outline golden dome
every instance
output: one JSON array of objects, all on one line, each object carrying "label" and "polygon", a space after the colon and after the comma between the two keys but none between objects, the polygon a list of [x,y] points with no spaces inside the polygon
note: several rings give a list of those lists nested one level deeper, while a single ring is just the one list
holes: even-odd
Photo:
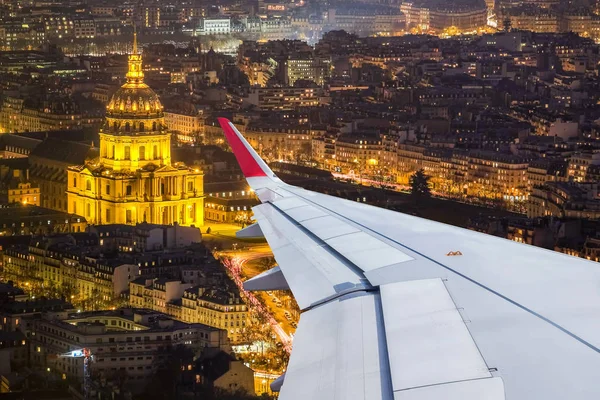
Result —
[{"label": "golden dome", "polygon": [[147,116],[152,118],[156,117],[163,112],[163,107],[157,94],[149,87],[144,83],[132,85],[127,83],[115,92],[107,106],[107,117],[118,118],[126,118]]},{"label": "golden dome", "polygon": [[137,39],[134,33],[134,48],[128,59],[127,82],[115,92],[108,104],[104,131],[122,134],[163,131],[165,129],[163,107],[157,94],[143,81],[144,75],[142,65],[142,56],[137,51]]}]

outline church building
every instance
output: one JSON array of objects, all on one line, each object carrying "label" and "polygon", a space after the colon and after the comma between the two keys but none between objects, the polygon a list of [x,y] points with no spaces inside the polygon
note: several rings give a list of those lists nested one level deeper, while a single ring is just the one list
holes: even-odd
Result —
[{"label": "church building", "polygon": [[171,136],[165,125],[163,107],[158,96],[144,81],[141,55],[137,50],[137,42],[134,35],[133,53],[129,55],[127,81],[113,96],[108,104],[105,123],[99,133],[100,140],[99,157],[86,160],[85,164],[68,167],[67,196],[68,213],[83,215],[90,224],[111,224],[115,223],[134,224],[143,222],[160,224],[203,225],[204,194],[203,189],[203,172],[198,169],[192,169],[181,163],[173,163],[171,159]]}]

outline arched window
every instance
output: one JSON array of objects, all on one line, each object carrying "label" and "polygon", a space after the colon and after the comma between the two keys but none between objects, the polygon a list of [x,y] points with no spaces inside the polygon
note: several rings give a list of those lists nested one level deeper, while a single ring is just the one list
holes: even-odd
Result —
[{"label": "arched window", "polygon": [[131,123],[127,122],[125,124],[125,131],[129,132],[130,130],[130,124]]},{"label": "arched window", "polygon": [[144,132],[145,127],[143,122],[142,121],[139,125],[139,130],[140,132]]},{"label": "arched window", "polygon": [[118,130],[118,124],[115,120],[115,122],[113,122],[113,130],[116,131]]},{"label": "arched window", "polygon": [[130,160],[130,146],[128,145],[127,144],[124,148],[124,159],[126,160]]},{"label": "arched window", "polygon": [[86,181],[86,190],[90,191],[91,189],[91,181],[92,180],[88,179]]},{"label": "arched window", "polygon": [[158,159],[158,147],[159,146],[155,145],[153,147],[153,159]]},{"label": "arched window", "polygon": [[139,149],[139,160],[145,160],[145,146],[140,146]]},{"label": "arched window", "polygon": [[155,131],[157,130],[157,123],[155,122],[153,122],[152,126],[152,130]]}]

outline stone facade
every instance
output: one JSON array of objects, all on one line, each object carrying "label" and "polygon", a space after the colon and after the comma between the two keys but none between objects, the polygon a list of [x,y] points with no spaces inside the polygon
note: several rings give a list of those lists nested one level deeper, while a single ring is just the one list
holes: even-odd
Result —
[{"label": "stone facade", "polygon": [[114,94],[107,107],[106,121],[100,132],[99,157],[87,160],[85,164],[72,166],[68,170],[67,189],[68,197],[67,206],[70,213],[84,215],[92,224],[106,224],[115,223],[134,224],[143,222],[203,226],[203,172],[198,169],[191,169],[182,163],[171,163],[171,137],[165,124],[163,107],[156,93],[144,83],[144,74],[142,70],[142,58],[134,44],[134,50],[130,57],[126,83]]}]

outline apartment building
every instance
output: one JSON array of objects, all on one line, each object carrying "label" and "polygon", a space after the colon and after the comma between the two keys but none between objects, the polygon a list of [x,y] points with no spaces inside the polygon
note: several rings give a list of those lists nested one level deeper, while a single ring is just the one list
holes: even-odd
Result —
[{"label": "apartment building", "polygon": [[102,376],[109,379],[123,371],[127,373],[129,380],[136,386],[142,388],[155,373],[157,368],[168,356],[169,350],[180,344],[190,348],[197,354],[207,348],[211,348],[230,351],[225,331],[200,324],[175,321],[164,314],[155,311],[139,309],[119,309],[115,310],[71,314],[63,313],[52,317],[48,316],[33,320],[29,329],[31,361],[53,372],[61,374],[64,379],[74,378],[80,381],[84,379],[84,373],[82,352],[85,348],[94,358],[92,377],[98,378]]},{"label": "apartment building", "polygon": [[261,155],[269,159],[286,160],[296,160],[300,158],[308,159],[311,155],[311,151],[312,139],[324,135],[326,131],[326,125],[310,125],[283,123],[278,123],[250,122],[246,127],[244,133],[246,139],[257,151]]},{"label": "apartment building", "polygon": [[12,280],[21,287],[27,287],[32,293],[43,292],[44,287],[55,287],[72,294],[71,300],[85,305],[89,308],[96,309],[113,304],[129,287],[129,283],[140,275],[140,267],[136,264],[129,264],[119,259],[104,259],[101,254],[93,252],[94,247],[98,245],[98,239],[96,235],[84,233],[71,233],[73,234],[37,239],[33,240],[29,246],[23,247],[13,247],[5,250],[3,257],[4,274],[6,278]]},{"label": "apartment building", "polygon": [[292,87],[299,80],[311,81],[320,86],[324,85],[330,75],[331,65],[331,58],[315,56],[309,53],[297,53],[289,56],[284,65],[284,69],[286,72],[286,83]]},{"label": "apartment building", "polygon": [[313,107],[318,106],[320,102],[319,97],[319,89],[315,88],[279,87],[273,87],[269,88],[257,87],[251,89],[249,94],[242,99],[244,107],[255,106],[261,110],[268,111],[290,111],[298,108],[307,107]]},{"label": "apartment building", "polygon": [[165,119],[165,123],[169,131],[173,132],[176,136],[177,140],[182,143],[193,143],[197,142],[200,136],[204,134],[204,118],[201,112],[195,112],[185,113],[178,111],[172,110],[164,112]]},{"label": "apartment building", "polygon": [[129,302],[132,307],[143,307],[166,313],[176,319],[184,322],[205,324],[212,327],[226,330],[228,336],[232,343],[238,343],[244,340],[243,334],[249,322],[249,310],[240,296],[239,291],[232,285],[224,287],[208,286],[201,285],[197,286],[175,279],[152,279],[140,278],[130,283]]},{"label": "apartment building", "polygon": [[50,100],[41,98],[27,98],[6,96],[3,101],[0,111],[0,121],[5,131],[10,133],[47,131],[77,129],[82,127],[82,117],[76,104],[70,99],[58,97]]},{"label": "apartment building", "polygon": [[212,221],[244,225],[250,223],[252,215],[252,207],[260,203],[255,194],[249,187],[246,181],[235,181],[231,182],[205,183],[205,219],[207,222]]},{"label": "apartment building", "polygon": [[354,135],[343,135],[338,138],[335,143],[335,152],[337,164],[344,172],[353,171],[357,175],[361,174],[366,171],[372,170],[378,166],[382,155],[382,144],[381,139],[368,136]]},{"label": "apartment building", "polygon": [[490,152],[472,152],[469,157],[469,165],[468,194],[482,198],[501,199],[511,201],[523,201],[527,199],[528,181],[527,171],[529,163],[532,159],[524,157],[507,154],[501,154]]},{"label": "apartment building", "polygon": [[231,33],[231,18],[224,18],[201,18],[199,27],[198,34],[203,35],[226,35]]},{"label": "apartment building", "polygon": [[598,183],[554,182],[548,182],[541,186],[535,187],[529,198],[527,213],[528,218],[551,216],[561,218],[594,219],[600,218],[600,200],[598,200]]},{"label": "apartment building", "polygon": [[600,166],[600,152],[585,151],[583,152],[578,152],[572,155],[569,160],[568,167],[568,175],[572,180],[576,182],[580,182],[589,181],[587,173],[591,166]]}]

